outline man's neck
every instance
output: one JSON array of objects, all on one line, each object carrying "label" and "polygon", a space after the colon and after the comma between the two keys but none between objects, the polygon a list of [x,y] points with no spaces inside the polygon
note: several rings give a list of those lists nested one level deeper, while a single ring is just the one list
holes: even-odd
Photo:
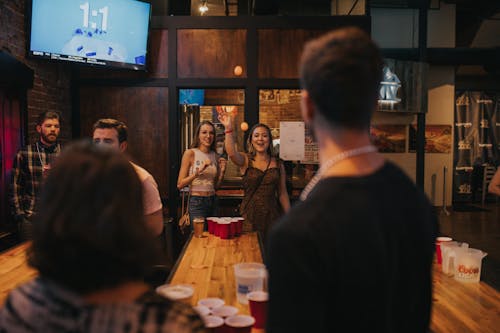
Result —
[{"label": "man's neck", "polygon": [[49,148],[47,147],[51,147],[55,145],[56,145],[57,142],[49,143],[45,141],[41,136],[39,139],[39,141],[43,146]]},{"label": "man's neck", "polygon": [[[318,130],[315,133],[319,148],[319,153],[320,167],[335,156],[346,151],[371,145],[371,143],[368,131],[339,129],[334,130],[336,131]],[[348,158],[344,160],[340,161],[324,171],[324,176],[353,176],[370,174],[384,164],[384,159],[378,153],[368,152]]]}]

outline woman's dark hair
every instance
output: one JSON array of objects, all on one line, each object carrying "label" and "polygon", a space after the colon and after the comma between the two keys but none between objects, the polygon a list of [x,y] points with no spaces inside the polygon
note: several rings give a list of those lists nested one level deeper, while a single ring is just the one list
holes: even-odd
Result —
[{"label": "woman's dark hair", "polygon": [[215,141],[216,135],[216,131],[215,127],[212,122],[205,120],[199,123],[195,130],[194,138],[193,139],[193,143],[191,144],[191,148],[199,148],[200,143],[199,136],[201,129],[202,125],[208,125],[212,127],[214,134],[214,139],[210,147],[211,152],[212,151],[216,151],[216,139]]},{"label": "woman's dark hair", "polygon": [[267,125],[260,123],[258,123],[251,128],[248,136],[246,145],[247,151],[251,156],[252,158],[254,157],[256,153],[251,141],[252,141],[252,137],[255,130],[260,127],[265,128],[268,134],[269,140],[269,146],[267,150],[267,153],[272,157],[274,157],[273,143],[273,139],[272,134],[270,129]]},{"label": "woman's dark hair", "polygon": [[142,192],[142,185],[133,167],[123,155],[103,146],[97,146],[87,142],[79,142],[68,147],[56,161],[45,182],[37,209],[38,213],[33,224],[33,242],[28,254],[29,264],[38,269],[41,275],[82,294],[115,286],[123,282],[141,280],[157,260],[159,255],[154,237],[146,227],[143,215]]}]

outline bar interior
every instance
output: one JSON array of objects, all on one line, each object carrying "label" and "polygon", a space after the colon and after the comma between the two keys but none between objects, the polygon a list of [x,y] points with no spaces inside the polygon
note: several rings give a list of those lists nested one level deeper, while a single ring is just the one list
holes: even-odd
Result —
[{"label": "bar interior", "polygon": [[[284,273],[273,267],[273,226],[304,199],[307,185],[323,172],[324,145],[318,143],[318,127],[305,120],[304,81],[299,68],[306,43],[339,28],[357,27],[378,45],[383,62],[376,103],[367,134],[378,155],[401,169],[418,191],[426,195],[437,223],[432,245],[429,327],[409,326],[414,332],[499,332],[500,323],[500,208],[494,188],[500,157],[500,2],[484,0],[247,0],[3,0],[0,5],[0,220],[0,330],[16,331],[7,312],[21,300],[12,292],[33,281],[40,282],[65,268],[53,268],[47,253],[38,252],[48,240],[42,235],[61,232],[61,251],[71,252],[70,238],[75,246],[95,246],[95,253],[105,253],[104,238],[109,230],[100,224],[106,210],[93,211],[93,198],[79,208],[97,221],[81,239],[71,233],[70,222],[80,220],[70,214],[65,227],[42,202],[56,199],[56,185],[64,186],[65,176],[56,180],[58,155],[77,141],[108,146],[115,152],[109,156],[92,148],[74,148],[74,159],[103,161],[118,154],[117,164],[127,170],[121,159],[130,161],[142,185],[144,222],[159,255],[148,259],[143,278],[129,280],[137,271],[118,278],[123,268],[116,265],[116,281],[127,281],[107,294],[98,288],[81,299],[94,305],[114,301],[131,301],[124,296],[147,287],[155,303],[158,297],[181,303],[180,313],[199,318],[177,332],[284,332],[272,302],[280,298],[275,278]],[[367,252],[364,229],[349,235],[349,246]],[[68,206],[74,196],[88,192],[82,172],[81,183],[66,191]],[[123,263],[133,260],[133,252],[114,238],[111,243],[122,247]],[[124,196],[128,189],[118,193],[101,187],[94,197]],[[83,331],[113,333],[92,321]],[[300,316],[302,307],[316,307],[321,314],[322,304],[294,304],[298,311],[288,317]],[[306,271],[305,276],[330,270],[313,259],[314,271]],[[297,242],[292,253],[308,254],[314,251]],[[122,314],[117,325],[134,316],[131,308]],[[74,277],[71,283],[88,292],[90,288]],[[366,211],[364,199],[349,204]],[[325,254],[336,266],[339,253]],[[332,331],[330,324],[319,323],[320,331]],[[351,155],[371,156],[371,148]],[[368,310],[359,305],[359,322]],[[341,236],[332,234],[320,237],[337,241]],[[396,202],[383,205],[390,210],[398,209]],[[54,230],[34,225],[46,221]],[[132,318],[128,325],[146,325]],[[70,172],[79,179],[78,166]],[[73,164],[66,157],[60,166]],[[413,235],[400,234],[413,243]],[[87,262],[82,257],[82,275]],[[73,306],[82,300],[70,298]],[[338,276],[348,275],[339,267]],[[142,237],[139,231],[131,239]]]}]

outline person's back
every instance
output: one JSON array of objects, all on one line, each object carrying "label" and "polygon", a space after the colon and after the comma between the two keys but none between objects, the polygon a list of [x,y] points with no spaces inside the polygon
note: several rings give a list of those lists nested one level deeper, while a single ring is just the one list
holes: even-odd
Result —
[{"label": "person's back", "polygon": [[[370,175],[362,177],[326,177],[309,195],[308,200],[295,206],[287,216],[277,224],[270,237],[269,263],[272,296],[279,302],[271,302],[269,326],[272,332],[334,332],[347,330],[351,332],[424,332],[429,323],[431,276],[430,268],[433,256],[433,240],[435,221],[431,206],[426,198],[398,168],[388,162],[382,168]],[[273,283],[275,274],[279,274],[280,283]],[[286,246],[281,242],[286,242],[294,246]]]},{"label": "person's back", "polygon": [[271,233],[267,254],[269,271],[269,316],[267,333],[286,332],[379,332],[383,333],[416,332],[423,333],[428,331],[431,305],[431,277],[436,221],[431,205],[425,196],[403,172],[383,157],[372,144],[369,133],[370,121],[377,102],[379,85],[382,77],[382,59],[379,49],[366,33],[354,26],[336,30],[310,41],[305,45],[299,68],[303,90],[301,98],[301,111],[306,125],[311,127],[318,143],[320,168],[301,194],[299,202]]}]

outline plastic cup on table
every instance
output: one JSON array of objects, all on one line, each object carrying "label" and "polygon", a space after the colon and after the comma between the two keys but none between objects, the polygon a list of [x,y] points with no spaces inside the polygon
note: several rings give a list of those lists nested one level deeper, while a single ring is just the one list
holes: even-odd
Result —
[{"label": "plastic cup on table", "polygon": [[264,291],[255,291],[247,294],[247,298],[249,302],[250,314],[254,317],[255,321],[254,327],[260,329],[265,328],[267,317],[268,299],[269,299],[268,293]]},{"label": "plastic cup on table", "polygon": [[212,333],[222,333],[225,331],[224,328],[224,319],[220,317],[211,315],[209,316],[202,317],[202,318],[208,331]]},{"label": "plastic cup on table", "polygon": [[208,297],[210,298],[205,298],[201,299],[198,301],[198,305],[204,306],[210,309],[211,310],[218,307],[222,306],[226,303],[222,299],[214,297]]},{"label": "plastic cup on table", "polygon": [[219,237],[222,239],[229,239],[230,237],[230,225],[231,223],[224,219],[220,219],[218,222],[219,233]]},{"label": "plastic cup on table", "polygon": [[237,223],[238,225],[238,220],[235,218],[231,218],[230,222],[230,230],[231,238],[234,238],[238,236],[237,230],[238,228]]},{"label": "plastic cup on table", "polygon": [[238,308],[234,307],[235,306],[224,305],[212,309],[212,313],[214,316],[218,316],[224,318],[230,317],[236,315],[238,312]]},{"label": "plastic cup on table", "polygon": [[449,242],[452,241],[452,238],[448,237],[437,237],[436,240],[436,256],[437,262],[438,264],[442,264],[442,258],[441,247],[441,243],[445,242]]},{"label": "plastic cup on table", "polygon": [[237,299],[240,304],[248,304],[247,294],[253,291],[264,291],[266,283],[267,275],[267,271],[265,265],[261,263],[240,263],[233,266],[234,270],[236,289],[236,293]]},{"label": "plastic cup on table", "polygon": [[244,218],[242,217],[237,217],[236,220],[237,220],[237,224],[236,235],[239,236],[242,234]]},{"label": "plastic cup on table", "polygon": [[254,324],[255,324],[255,320],[252,316],[244,315],[234,315],[236,316],[232,316],[225,319],[225,324],[229,329],[230,327],[230,332],[239,333],[250,333]]},{"label": "plastic cup on table", "polygon": [[207,222],[207,227],[209,234],[212,234],[212,236],[215,232],[215,217],[208,217],[206,218]]},{"label": "plastic cup on table", "polygon": [[193,223],[194,237],[200,238],[203,237],[203,233],[205,221],[205,218],[201,217],[196,217],[193,219]]},{"label": "plastic cup on table", "polygon": [[160,286],[156,288],[156,292],[161,295],[171,300],[180,301],[189,304],[194,293],[194,287],[190,285],[184,284],[166,284]]},{"label": "plastic cup on table", "polygon": [[204,317],[210,315],[211,310],[207,307],[203,305],[198,305],[193,307],[193,309],[202,317]]},{"label": "plastic cup on table", "polygon": [[221,229],[219,222],[222,221],[221,218],[215,218],[214,221],[214,235],[218,237],[220,237]]}]

